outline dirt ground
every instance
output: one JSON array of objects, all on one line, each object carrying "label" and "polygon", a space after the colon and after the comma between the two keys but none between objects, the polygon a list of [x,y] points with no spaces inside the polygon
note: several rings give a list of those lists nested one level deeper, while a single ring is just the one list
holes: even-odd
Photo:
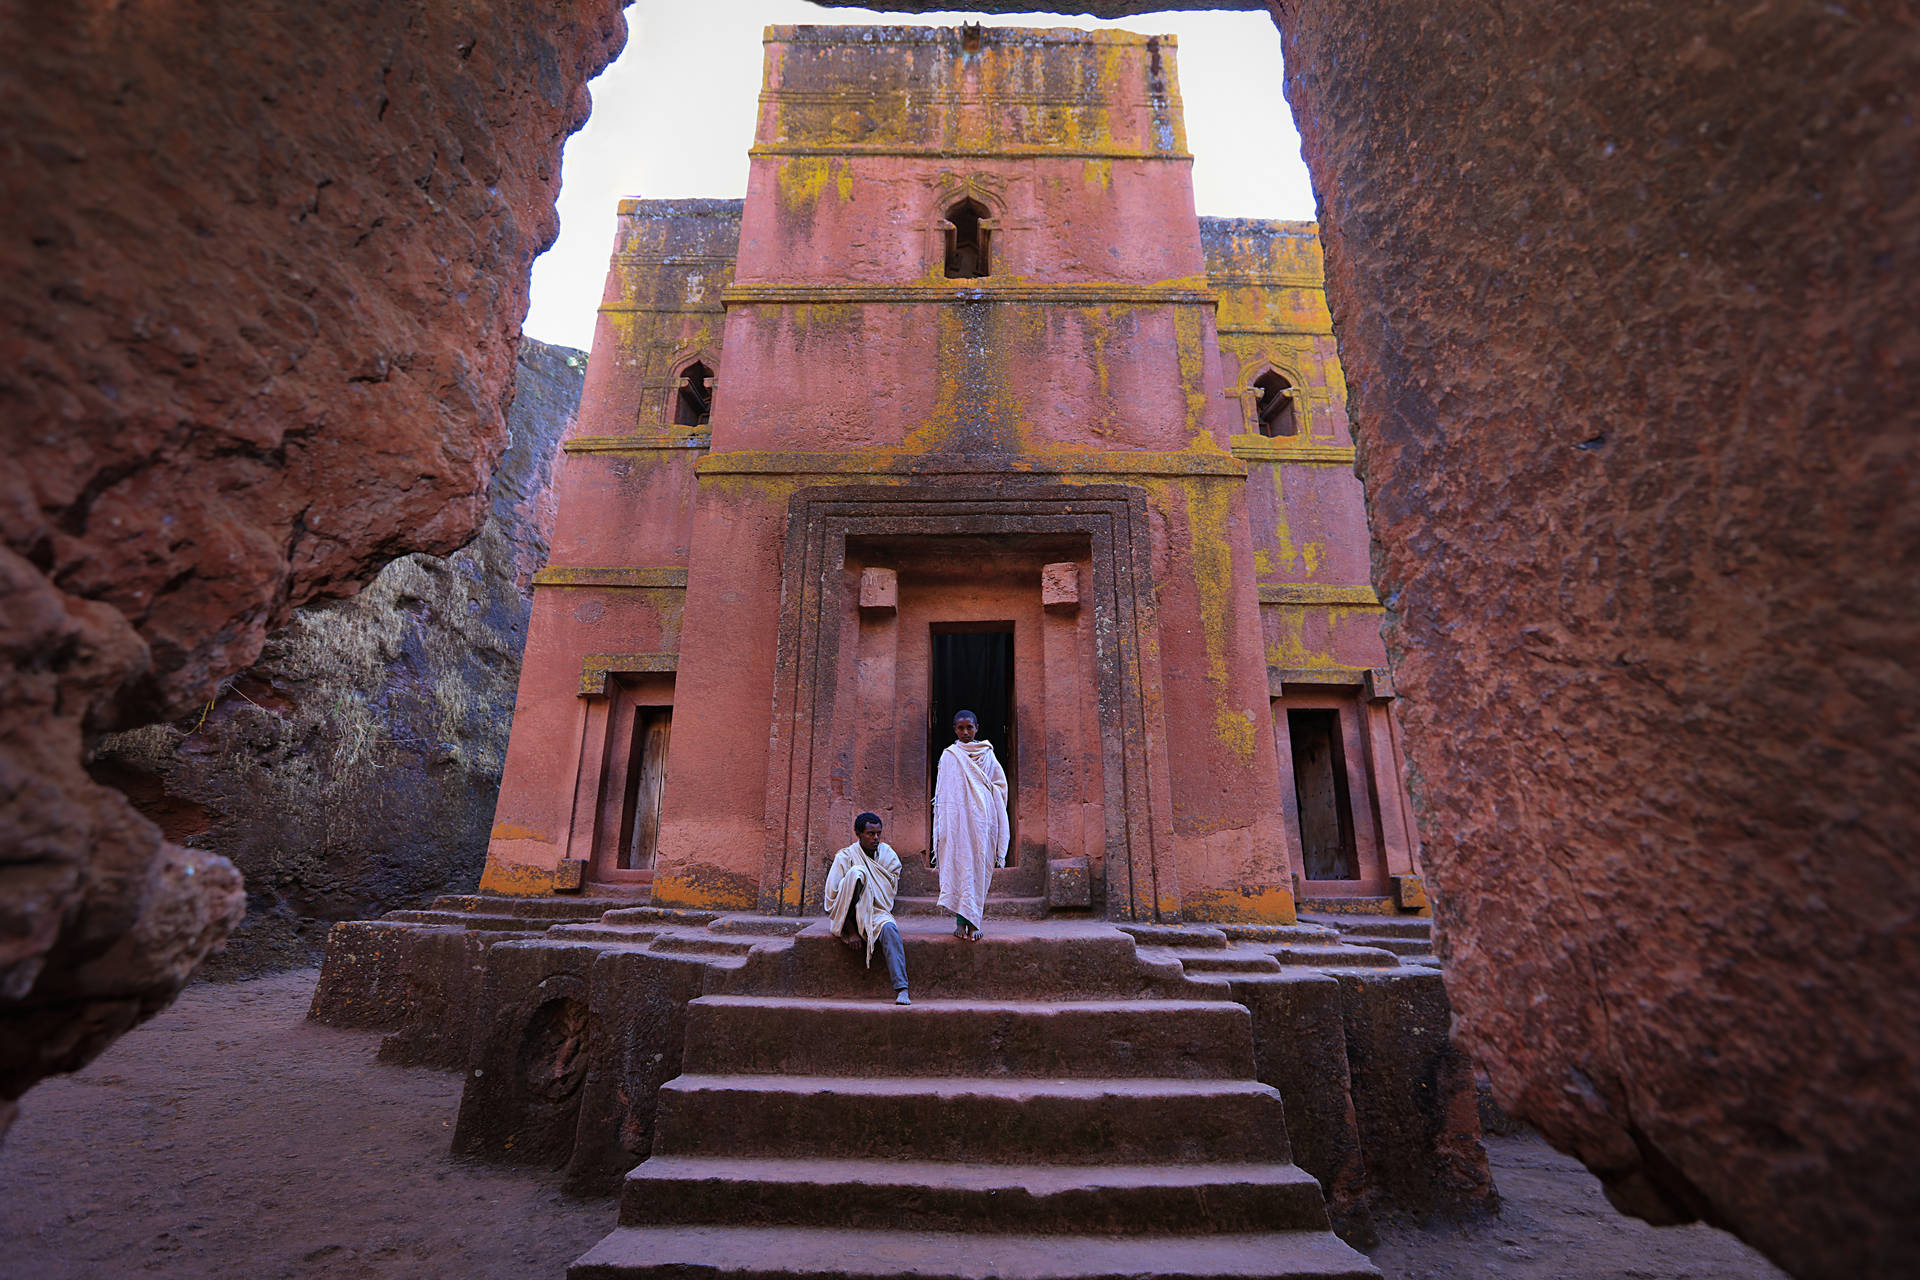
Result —
[{"label": "dirt ground", "polygon": [[[0,1149],[0,1276],[10,1280],[68,1280],[144,1276],[192,1280],[310,1278],[460,1277],[464,1280],[554,1277],[614,1224],[614,1202],[573,1200],[559,1193],[555,1174],[482,1165],[446,1154],[461,1083],[457,1074],[375,1062],[378,1035],[316,1026],[303,1019],[317,973],[307,970],[243,982],[194,985],[171,1009],[123,1039],[83,1073],[46,1082],[25,1099],[21,1117]],[[1531,1136],[1489,1142],[1505,1207],[1499,1218],[1469,1225],[1389,1229],[1373,1256],[1390,1280],[1783,1280],[1780,1273],[1725,1234],[1703,1227],[1657,1230],[1614,1214],[1586,1172]]]}]

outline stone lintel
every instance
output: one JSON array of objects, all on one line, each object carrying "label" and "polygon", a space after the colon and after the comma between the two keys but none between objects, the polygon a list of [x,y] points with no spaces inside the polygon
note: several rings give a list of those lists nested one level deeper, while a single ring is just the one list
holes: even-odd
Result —
[{"label": "stone lintel", "polygon": [[615,675],[669,673],[677,671],[677,652],[657,653],[586,654],[583,659],[579,696],[589,698],[606,697],[608,677]]},{"label": "stone lintel", "polygon": [[1283,668],[1268,666],[1269,695],[1277,698],[1288,692],[1306,692],[1310,691],[1356,693],[1366,688],[1369,668]]},{"label": "stone lintel", "polygon": [[1253,434],[1232,436],[1228,444],[1233,457],[1249,461],[1322,465],[1337,464],[1353,465],[1355,458],[1354,447],[1312,441],[1293,443],[1286,439]]},{"label": "stone lintel", "polygon": [[1262,584],[1257,588],[1259,603],[1300,606],[1313,605],[1380,608],[1381,603],[1373,587],[1365,584],[1348,585],[1298,584]]},{"label": "stone lintel", "polygon": [[532,580],[535,587],[586,587],[628,589],[652,588],[685,589],[688,570],[679,566],[549,566],[537,572]]},{"label": "stone lintel", "polygon": [[815,475],[866,478],[877,476],[902,477],[960,475],[986,478],[1022,476],[1121,476],[1241,478],[1247,473],[1244,464],[1216,451],[1054,451],[1038,454],[952,454],[898,453],[880,450],[818,451],[772,451],[742,450],[710,454],[698,463],[699,475]]}]

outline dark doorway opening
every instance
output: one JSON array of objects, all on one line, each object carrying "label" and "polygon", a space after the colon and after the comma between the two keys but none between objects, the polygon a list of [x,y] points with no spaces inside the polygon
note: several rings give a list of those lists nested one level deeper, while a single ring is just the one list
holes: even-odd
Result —
[{"label": "dark doorway opening", "polygon": [[946,220],[951,229],[947,232],[944,274],[949,279],[983,278],[990,275],[990,230],[981,224],[990,215],[986,207],[970,199],[962,201],[947,211]]},{"label": "dark doorway opening", "polygon": [[[978,738],[988,740],[1009,782],[1009,823],[1014,811],[1013,796],[1017,787],[1013,690],[1014,654],[1012,623],[935,624],[931,634],[928,796],[932,796],[940,756],[953,741],[952,720],[961,709],[974,712],[979,722]],[[1017,839],[1009,842],[1008,864],[1013,865],[1017,856]]]},{"label": "dark doorway opening", "polygon": [[618,866],[622,869],[643,870],[653,866],[659,828],[672,714],[671,707],[641,707],[635,709],[622,815]]},{"label": "dark doorway opening", "polygon": [[1359,871],[1339,714],[1331,710],[1289,710],[1288,715],[1304,875],[1310,881],[1359,879]]},{"label": "dark doorway opening", "polygon": [[710,425],[713,394],[714,373],[704,362],[695,361],[682,371],[676,398],[674,425],[694,427]]},{"label": "dark doorway opening", "polygon": [[1272,438],[1294,437],[1298,432],[1298,420],[1294,402],[1295,390],[1289,381],[1277,372],[1269,371],[1255,380],[1253,386],[1257,393],[1256,413],[1260,435]]}]

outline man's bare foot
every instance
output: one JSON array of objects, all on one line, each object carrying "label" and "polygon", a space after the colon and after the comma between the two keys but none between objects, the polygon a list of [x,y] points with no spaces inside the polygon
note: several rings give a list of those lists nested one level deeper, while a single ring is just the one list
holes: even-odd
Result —
[{"label": "man's bare foot", "polygon": [[895,1003],[898,1006],[908,1006],[912,1004],[907,989],[902,989],[896,994]]}]

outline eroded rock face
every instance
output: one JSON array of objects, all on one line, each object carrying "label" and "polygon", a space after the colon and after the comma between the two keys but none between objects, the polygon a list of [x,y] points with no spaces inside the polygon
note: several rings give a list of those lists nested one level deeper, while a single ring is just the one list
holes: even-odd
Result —
[{"label": "eroded rock face", "polygon": [[386,561],[413,549],[444,553],[468,540],[484,509],[533,257],[552,237],[561,143],[587,112],[586,84],[624,39],[616,0],[554,8],[521,0],[455,5],[165,5],[12,6],[0,14],[0,46],[10,53],[0,113],[9,196],[0,209],[0,278],[5,278],[0,400],[9,457],[0,478],[0,1098],[11,1098],[45,1073],[74,1067],[166,999],[241,913],[239,878],[225,860],[180,850],[80,763],[94,736],[204,704],[220,678],[248,664],[296,604],[348,591]]},{"label": "eroded rock face", "polygon": [[93,755],[92,774],[127,794],[168,838],[225,856],[245,875],[249,912],[205,972],[235,977],[318,960],[321,937],[334,920],[373,917],[431,894],[471,888],[479,879],[499,785],[531,603],[531,576],[545,563],[553,511],[551,477],[558,442],[579,404],[586,354],[524,338],[508,425],[510,440],[491,481],[488,517],[475,539],[448,558],[414,554],[392,562],[355,598],[303,610],[269,638],[258,663],[226,682],[210,705],[175,722],[110,736]]},{"label": "eroded rock face", "polygon": [[1281,3],[1288,81],[1320,199],[1336,327],[1349,380],[1410,758],[1461,1038],[1487,1062],[1502,1101],[1602,1174],[1617,1205],[1657,1221],[1700,1215],[1736,1231],[1800,1277],[1913,1275],[1920,1266],[1920,1089],[1920,937],[1912,888],[1920,815],[1920,632],[1912,586],[1920,577],[1920,387],[1920,129],[1912,107],[1920,60],[1910,12],[1891,6],[1618,3],[1600,5]]}]

